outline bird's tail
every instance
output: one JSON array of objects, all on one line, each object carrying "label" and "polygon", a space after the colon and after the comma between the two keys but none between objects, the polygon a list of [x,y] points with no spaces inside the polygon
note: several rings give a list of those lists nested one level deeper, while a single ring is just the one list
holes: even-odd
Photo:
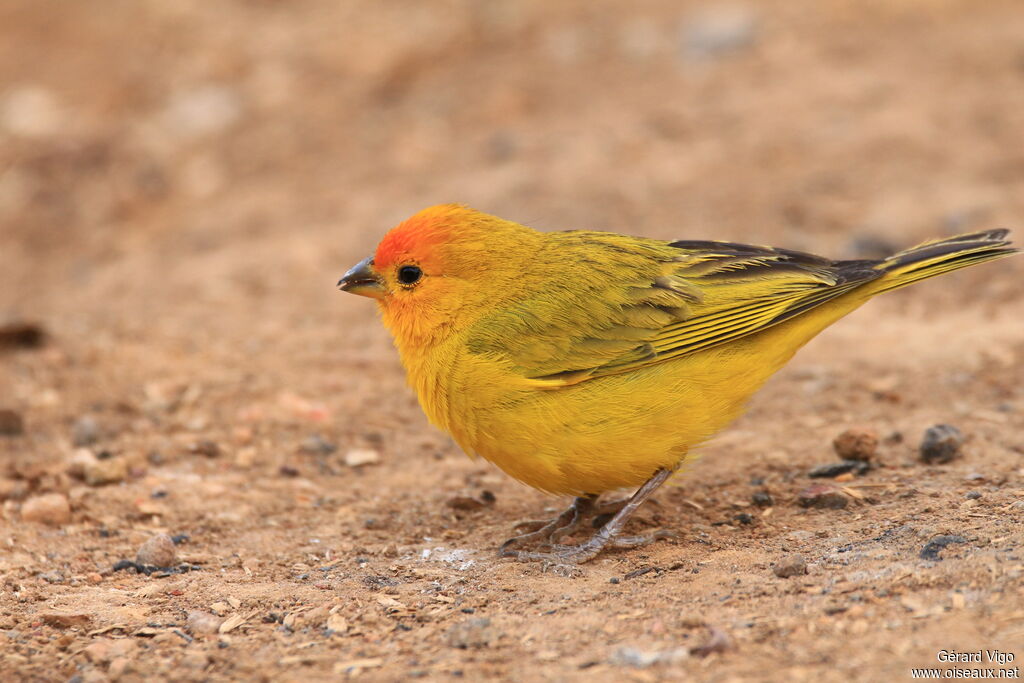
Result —
[{"label": "bird's tail", "polygon": [[874,267],[885,274],[874,283],[872,295],[905,286],[924,279],[962,268],[1011,255],[1017,252],[1006,238],[1008,233],[1005,228],[959,235],[951,238],[929,241],[898,253],[881,261]]}]

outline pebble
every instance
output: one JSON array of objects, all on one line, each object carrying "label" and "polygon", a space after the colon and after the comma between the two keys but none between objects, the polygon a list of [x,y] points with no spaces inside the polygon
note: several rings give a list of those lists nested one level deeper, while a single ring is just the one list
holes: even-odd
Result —
[{"label": "pebble", "polygon": [[484,503],[476,499],[469,496],[454,496],[446,501],[446,505],[453,509],[463,511],[471,511],[478,510],[484,507]]},{"label": "pebble", "polygon": [[0,350],[7,349],[34,349],[42,347],[46,340],[46,332],[40,325],[28,322],[15,321],[10,323],[0,325]]},{"label": "pebble", "polygon": [[91,486],[99,486],[121,482],[126,478],[128,471],[127,463],[123,459],[115,457],[97,459],[84,467],[83,472],[85,482]]},{"label": "pebble", "polygon": [[29,487],[27,482],[23,480],[9,479],[0,479],[0,501],[13,500],[21,500],[28,496],[29,491]]},{"label": "pebble", "polygon": [[300,446],[300,451],[304,453],[316,455],[328,455],[335,452],[338,448],[335,444],[328,441],[319,434],[313,434],[303,440]]},{"label": "pebble", "polygon": [[84,479],[86,469],[97,462],[98,460],[94,453],[88,448],[77,448],[72,453],[67,460],[66,471],[68,475],[77,479]]},{"label": "pebble", "polygon": [[204,611],[196,610],[188,612],[186,623],[186,627],[192,634],[199,635],[199,634],[210,635],[218,633],[220,627],[224,619]]},{"label": "pebble", "polygon": [[177,565],[177,549],[172,539],[169,535],[161,533],[151,537],[141,545],[137,553],[136,560],[137,564],[159,567],[171,567]]},{"label": "pebble", "polygon": [[380,455],[378,451],[371,449],[352,449],[345,454],[344,461],[345,465],[352,467],[359,467],[367,465],[376,464],[380,462]]},{"label": "pebble", "polygon": [[452,509],[464,511],[471,511],[478,510],[490,505],[493,505],[496,500],[494,494],[487,491],[483,491],[479,499],[469,496],[454,496],[446,501],[446,505]]},{"label": "pebble", "polygon": [[675,664],[687,659],[690,655],[689,649],[681,648],[675,648],[657,651],[646,651],[631,647],[620,647],[614,651],[610,659],[611,664],[618,666],[642,669],[661,664]]},{"label": "pebble", "polygon": [[452,647],[462,649],[486,647],[494,639],[494,635],[489,618],[481,617],[479,618],[472,618],[454,625],[447,631],[447,642]]},{"label": "pebble", "polygon": [[208,655],[200,651],[191,651],[186,653],[182,659],[182,663],[185,667],[197,670],[203,670],[209,665],[209,659]]},{"label": "pebble", "polygon": [[830,484],[814,484],[801,491],[798,495],[798,499],[801,506],[806,507],[829,509],[838,509],[845,508],[849,501],[848,497],[837,487]]},{"label": "pebble", "polygon": [[978,491],[970,491],[965,494],[965,498],[969,500],[974,500],[982,498],[982,493]]},{"label": "pebble", "polygon": [[91,619],[91,615],[87,614],[59,613],[44,613],[37,617],[46,624],[55,628],[65,629],[75,627],[83,627],[87,625]]},{"label": "pebble", "polygon": [[83,651],[87,659],[93,663],[106,663],[116,658],[123,657],[128,657],[133,654],[138,646],[135,641],[129,638],[123,638],[119,639],[100,639],[87,646]]},{"label": "pebble", "polygon": [[53,526],[58,526],[68,523],[71,518],[71,511],[67,498],[59,493],[50,493],[29,498],[22,504],[21,515],[24,521],[41,523]]},{"label": "pebble", "polygon": [[867,462],[873,460],[877,453],[879,438],[874,430],[867,428],[850,428],[838,435],[833,441],[833,448],[841,460],[863,461]]},{"label": "pebble", "polygon": [[233,88],[215,85],[203,85],[177,94],[168,104],[163,113],[164,123],[177,135],[183,138],[194,138],[219,133],[235,123],[242,114],[242,100]]},{"label": "pebble", "polygon": [[72,442],[75,447],[83,447],[92,445],[99,439],[100,433],[100,429],[99,424],[96,419],[90,416],[84,416],[76,420],[72,428]]},{"label": "pebble", "polygon": [[843,460],[838,463],[828,463],[812,468],[808,473],[808,477],[813,478],[832,478],[849,473],[859,475],[867,472],[870,468],[867,462],[860,460]]},{"label": "pebble", "polygon": [[937,561],[941,560],[940,552],[949,545],[965,543],[968,541],[965,537],[957,535],[940,535],[934,537],[927,542],[920,553],[920,558],[927,560]]},{"label": "pebble", "polygon": [[24,434],[24,421],[22,415],[14,410],[6,409],[0,409],[0,436],[18,436]]},{"label": "pebble", "polygon": [[920,459],[926,463],[933,464],[948,463],[960,456],[964,438],[960,430],[954,426],[946,424],[940,424],[927,428],[919,448]]},{"label": "pebble", "polygon": [[37,85],[24,85],[10,89],[0,104],[0,127],[15,136],[26,138],[38,138],[51,136],[59,132],[65,125],[65,117],[61,107],[52,91]]},{"label": "pebble", "polygon": [[790,555],[772,565],[772,570],[775,575],[780,578],[787,578],[799,575],[804,575],[808,573],[806,561],[801,555]]},{"label": "pebble", "polygon": [[211,440],[201,440],[194,443],[189,446],[189,451],[194,454],[202,455],[209,458],[215,458],[219,456],[221,452],[219,445],[215,442]]},{"label": "pebble", "polygon": [[774,503],[772,496],[767,490],[762,490],[754,493],[751,497],[751,502],[758,507],[771,507]]},{"label": "pebble", "polygon": [[108,668],[108,676],[111,681],[116,681],[124,677],[128,671],[131,664],[131,659],[127,657],[117,657],[112,659]]},{"label": "pebble", "polygon": [[687,59],[706,60],[721,58],[731,53],[738,52],[751,46],[756,38],[757,22],[756,18],[750,10],[740,6],[719,5],[713,6],[690,18],[683,26],[681,45],[681,52]]}]

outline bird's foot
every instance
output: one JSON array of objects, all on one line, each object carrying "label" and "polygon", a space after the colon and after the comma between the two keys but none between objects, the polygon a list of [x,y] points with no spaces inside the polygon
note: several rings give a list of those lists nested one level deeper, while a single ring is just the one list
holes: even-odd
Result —
[{"label": "bird's foot", "polygon": [[500,554],[505,557],[513,557],[523,562],[536,561],[542,562],[545,568],[579,564],[589,561],[606,548],[625,549],[635,548],[647,545],[657,540],[678,538],[678,534],[670,530],[660,529],[644,534],[629,536],[618,536],[604,537],[598,532],[587,541],[577,545],[551,545],[549,551],[531,551],[510,549],[503,546]]},{"label": "bird's foot", "polygon": [[[633,513],[673,472],[659,469],[629,500],[611,502],[602,506],[596,503],[596,498],[592,496],[576,498],[571,506],[554,520],[529,533],[514,537],[505,542],[498,551],[501,557],[512,557],[520,561],[537,561],[553,565],[579,564],[590,560],[607,547],[635,548],[661,538],[675,537],[672,532],[661,530],[645,535],[618,537],[619,533]],[[602,524],[589,540],[577,545],[559,545],[558,541],[576,530],[588,516],[597,515],[596,520],[611,513],[615,509],[614,515]],[[539,540],[541,548],[549,548],[545,551],[520,550],[515,547]]]},{"label": "bird's foot", "polygon": [[594,506],[595,497],[578,497],[573,501],[572,505],[553,520],[548,522],[536,520],[521,522],[515,525],[516,529],[530,528],[530,532],[508,539],[499,550],[499,556],[516,556],[517,551],[513,547],[535,542],[539,542],[541,546],[552,545],[562,538],[574,532],[587,516],[591,514]]}]

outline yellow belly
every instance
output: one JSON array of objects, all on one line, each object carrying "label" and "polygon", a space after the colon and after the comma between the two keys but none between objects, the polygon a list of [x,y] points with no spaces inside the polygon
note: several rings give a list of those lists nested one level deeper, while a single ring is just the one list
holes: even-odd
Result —
[{"label": "yellow belly", "polygon": [[820,307],[813,312],[732,343],[673,360],[556,389],[537,389],[510,375],[500,363],[463,356],[454,367],[445,369],[447,391],[438,395],[438,378],[424,378],[417,387],[424,409],[435,424],[450,432],[466,452],[484,457],[515,478],[535,488],[559,494],[596,494],[613,489],[639,486],[658,469],[678,467],[692,448],[721,430],[741,413],[748,398],[809,339],[863,302],[867,297],[856,297]]}]

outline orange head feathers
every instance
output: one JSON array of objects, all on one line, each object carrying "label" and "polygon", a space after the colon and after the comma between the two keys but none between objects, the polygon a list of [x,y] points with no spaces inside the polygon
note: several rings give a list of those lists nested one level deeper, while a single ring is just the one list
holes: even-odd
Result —
[{"label": "orange head feathers", "polygon": [[427,208],[410,217],[388,232],[379,244],[373,256],[349,271],[338,285],[347,291],[377,298],[385,323],[398,339],[423,342],[451,324],[462,322],[488,300],[494,300],[494,287],[517,278],[521,272],[521,258],[535,252],[540,233],[520,225],[456,204],[447,204]]}]

